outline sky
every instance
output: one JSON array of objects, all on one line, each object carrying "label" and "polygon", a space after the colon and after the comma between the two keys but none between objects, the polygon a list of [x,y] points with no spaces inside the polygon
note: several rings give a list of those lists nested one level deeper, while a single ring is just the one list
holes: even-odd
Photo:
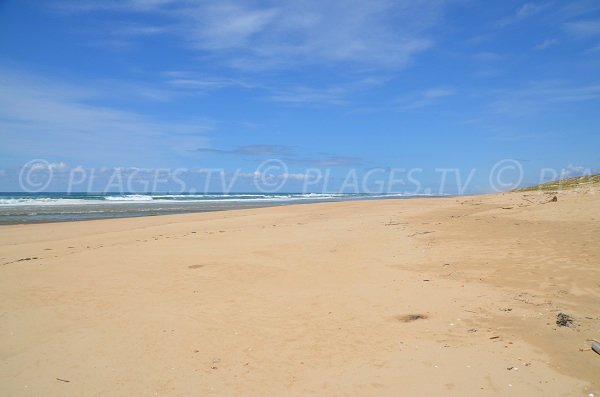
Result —
[{"label": "sky", "polygon": [[[308,173],[329,175],[334,187],[312,184],[312,190],[339,190],[344,181],[360,180],[358,191],[393,179],[398,183],[385,189],[396,191],[412,190],[406,180],[419,179],[419,190],[441,193],[441,179],[459,181],[448,193],[498,190],[498,185],[529,184],[561,175],[571,176],[600,170],[600,2],[595,0],[549,1],[399,0],[345,1],[202,1],[176,0],[66,1],[0,0],[0,191],[22,190],[22,169],[33,159],[43,160],[49,170],[64,178],[45,188],[62,190],[66,179],[76,169],[87,175],[126,170],[139,178],[138,170],[155,175],[157,169],[185,176],[185,190],[203,190],[200,170],[221,169],[226,177],[240,176],[238,190],[254,190],[252,179],[271,169],[271,177],[289,178],[282,189],[305,190]],[[509,164],[502,176],[490,174]],[[87,188],[103,189],[85,181]]]}]

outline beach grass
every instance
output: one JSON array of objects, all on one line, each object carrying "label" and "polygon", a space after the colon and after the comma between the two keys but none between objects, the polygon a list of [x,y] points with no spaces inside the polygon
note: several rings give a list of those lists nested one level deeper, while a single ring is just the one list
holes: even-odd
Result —
[{"label": "beach grass", "polygon": [[588,175],[563,179],[552,181],[542,184],[513,190],[516,192],[539,191],[555,191],[577,189],[597,187],[600,187],[600,174],[596,174],[592,175]]}]

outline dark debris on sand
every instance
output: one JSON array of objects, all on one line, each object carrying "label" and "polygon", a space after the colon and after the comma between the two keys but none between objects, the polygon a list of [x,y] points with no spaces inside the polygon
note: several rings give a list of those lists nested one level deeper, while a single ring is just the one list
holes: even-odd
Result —
[{"label": "dark debris on sand", "polygon": [[407,323],[422,319],[427,319],[428,317],[427,315],[423,314],[407,314],[409,315],[398,316],[397,318],[399,321]]},{"label": "dark debris on sand", "polygon": [[560,312],[557,316],[556,320],[556,324],[561,327],[569,327],[573,325],[573,319],[570,315]]}]

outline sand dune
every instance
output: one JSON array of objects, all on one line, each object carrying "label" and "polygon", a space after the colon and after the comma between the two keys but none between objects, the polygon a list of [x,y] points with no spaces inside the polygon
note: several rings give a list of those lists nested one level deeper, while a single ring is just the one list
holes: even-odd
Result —
[{"label": "sand dune", "polygon": [[[469,395],[600,395],[600,355],[589,350],[589,339],[600,339],[600,191],[560,192],[555,203],[547,193],[522,193],[452,198],[340,202],[186,215],[0,227],[0,394],[10,396],[200,395],[324,395],[328,396]],[[560,327],[554,322],[561,311],[573,317],[572,327]]]}]

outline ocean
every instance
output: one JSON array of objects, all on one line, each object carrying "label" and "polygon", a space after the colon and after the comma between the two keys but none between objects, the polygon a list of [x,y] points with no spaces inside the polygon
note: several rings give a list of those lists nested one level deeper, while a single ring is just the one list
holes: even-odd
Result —
[{"label": "ocean", "polygon": [[372,194],[282,193],[271,194],[249,193],[212,194],[158,193],[147,194],[93,193],[0,193],[0,224],[15,224],[49,222],[113,218],[214,211],[275,206],[291,204],[381,198],[394,198],[405,197],[400,194],[376,195]]}]

